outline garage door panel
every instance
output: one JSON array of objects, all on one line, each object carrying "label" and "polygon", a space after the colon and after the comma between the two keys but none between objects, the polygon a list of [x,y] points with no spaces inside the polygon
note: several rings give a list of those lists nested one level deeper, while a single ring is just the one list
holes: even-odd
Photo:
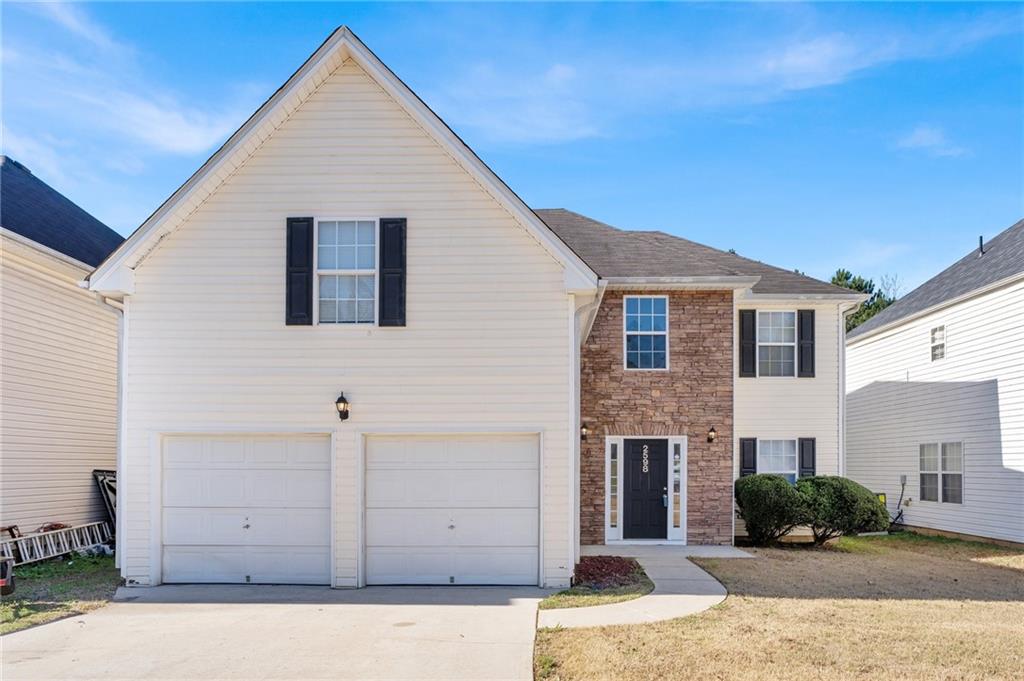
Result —
[{"label": "garage door panel", "polygon": [[451,523],[449,510],[445,509],[368,509],[366,515],[367,547],[434,546],[445,546],[453,541],[453,531],[448,528]]},{"label": "garage door panel", "polygon": [[536,548],[522,548],[483,547],[479,548],[460,548],[455,555],[455,570],[459,577],[459,584],[525,584],[536,582],[538,553]]},{"label": "garage door panel", "polygon": [[454,544],[461,547],[472,546],[501,546],[536,547],[538,542],[538,517],[535,509],[485,509],[454,509],[452,513],[454,529]]},{"label": "garage door panel", "polygon": [[439,507],[447,506],[451,493],[452,482],[447,471],[403,468],[399,469],[367,470],[366,475],[367,503],[368,507]]},{"label": "garage door panel", "polygon": [[230,437],[175,436],[164,440],[163,507],[164,582],[258,582],[324,584],[330,583],[330,440],[326,437],[299,436],[277,437],[244,436]]},{"label": "garage door panel", "polygon": [[450,550],[440,548],[379,547],[366,549],[367,584],[448,584],[454,572],[454,556]]},{"label": "garage door panel", "polygon": [[366,571],[368,584],[533,584],[537,583],[539,548],[539,461],[537,436],[375,437],[368,439],[366,453]]}]

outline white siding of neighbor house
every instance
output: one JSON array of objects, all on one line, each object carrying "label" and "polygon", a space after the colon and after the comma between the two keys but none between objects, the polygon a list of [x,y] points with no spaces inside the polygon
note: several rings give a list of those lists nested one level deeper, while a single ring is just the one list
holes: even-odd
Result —
[{"label": "white siding of neighbor house", "polygon": [[77,524],[108,519],[92,475],[94,469],[114,469],[116,460],[118,312],[98,303],[95,295],[76,286],[89,270],[4,234],[0,240],[0,309],[2,313],[0,344],[0,526],[15,524],[25,533],[49,521]]},{"label": "white siding of neighbor house", "polygon": [[[887,494],[891,512],[895,512],[900,490],[899,475],[907,475],[906,495],[912,501],[904,509],[905,524],[1024,543],[1024,283],[1018,281],[861,340],[855,338],[848,349],[848,467],[851,477],[872,489]],[[919,444],[946,441],[964,442],[963,505],[919,501]],[[930,358],[930,329],[942,325],[946,331],[946,357],[933,363]]]},{"label": "white siding of neighbor house", "polygon": [[[767,304],[737,297],[735,329],[738,328],[738,310],[743,309],[773,311],[815,309],[815,374],[814,378],[778,377],[735,378],[734,476],[739,476],[739,438],[755,438],[762,440],[816,438],[816,473],[822,475],[841,475],[840,446],[840,354],[842,349],[839,330],[840,316],[838,305],[834,302],[827,303],[799,300],[784,304]],[[737,342],[735,346],[737,368],[739,347]]]},{"label": "white siding of neighbor house", "polygon": [[[571,477],[572,315],[561,266],[362,70],[350,60],[332,73],[256,152],[135,270],[135,294],[127,298],[126,391],[127,527],[125,577],[143,584],[159,580],[159,434],[179,432],[323,432],[334,437],[334,585],[357,586],[361,537],[363,435],[388,432],[433,433],[540,432],[542,451],[542,576],[547,585],[566,585],[573,566]],[[285,218],[310,215],[327,218],[407,217],[407,327],[285,326]],[[342,389],[351,404],[351,419],[340,423],[333,402]]]}]

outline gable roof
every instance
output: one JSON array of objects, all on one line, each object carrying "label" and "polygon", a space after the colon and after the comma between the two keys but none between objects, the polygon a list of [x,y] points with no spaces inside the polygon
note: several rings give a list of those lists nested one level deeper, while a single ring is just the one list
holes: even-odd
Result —
[{"label": "gable roof", "polygon": [[817,295],[853,298],[859,296],[856,292],[789,271],[658,231],[632,231],[619,229],[567,209],[536,209],[536,213],[604,279],[623,277],[759,277],[751,292],[760,295]]},{"label": "gable roof", "polygon": [[88,277],[93,290],[130,293],[133,286],[133,270],[160,241],[177,227],[213,193],[342,63],[350,58],[373,79],[493,198],[520,222],[541,246],[565,266],[565,282],[568,289],[593,289],[596,285],[596,274],[530,210],[522,200],[403,82],[347,27],[341,26],[331,34],[303,64],[241,127],[112,254]]},{"label": "gable roof", "polygon": [[8,156],[0,156],[0,190],[3,196],[0,205],[0,226],[46,247],[60,252],[80,262],[94,267],[100,262],[125,239],[34,175],[29,169]]},{"label": "gable roof", "polygon": [[1017,275],[1024,274],[1024,220],[1020,220],[985,244],[983,248],[974,250],[867,321],[851,330],[847,335],[848,340],[861,337],[973,292]]}]

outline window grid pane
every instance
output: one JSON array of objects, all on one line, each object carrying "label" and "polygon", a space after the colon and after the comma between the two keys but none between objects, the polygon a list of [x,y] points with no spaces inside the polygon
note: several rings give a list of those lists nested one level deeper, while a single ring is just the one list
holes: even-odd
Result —
[{"label": "window grid pane", "polygon": [[938,472],[939,468],[939,449],[937,444],[922,444],[919,449],[920,455],[920,472]]},{"label": "window grid pane", "polygon": [[796,338],[796,312],[776,311],[758,311],[758,327],[757,331],[758,347],[758,376],[777,376],[790,377],[796,374],[795,350]]},{"label": "window grid pane", "polygon": [[319,275],[319,322],[324,323],[373,323],[375,319],[374,291],[375,287],[375,275]]},{"label": "window grid pane", "polygon": [[759,440],[757,446],[757,471],[761,473],[782,475],[790,482],[795,482],[797,477],[797,451],[796,442],[792,440]]},{"label": "window grid pane", "polygon": [[673,513],[673,528],[681,528],[681,510],[680,506],[681,500],[681,444],[675,443],[673,450]]},{"label": "window grid pane", "polygon": [[942,501],[946,503],[953,503],[962,504],[962,474],[956,473],[942,473]]},{"label": "window grid pane", "polygon": [[625,301],[626,367],[630,369],[667,369],[667,297],[644,297],[626,296]]},{"label": "window grid pane", "polygon": [[923,501],[938,501],[938,473],[920,473],[920,499]]},{"label": "window grid pane", "polygon": [[[375,290],[376,286],[376,226],[374,221],[320,221],[317,226],[318,322],[329,324],[373,324],[376,320]],[[347,274],[335,274],[342,271]]]},{"label": "window grid pane", "polygon": [[609,523],[612,528],[617,527],[618,507],[618,448],[616,443],[610,444],[610,469],[609,473],[610,477],[609,502]]},{"label": "window grid pane", "polygon": [[962,472],[963,467],[962,450],[962,443],[956,442],[952,443],[943,443],[941,447],[942,456],[941,459],[943,472]]}]

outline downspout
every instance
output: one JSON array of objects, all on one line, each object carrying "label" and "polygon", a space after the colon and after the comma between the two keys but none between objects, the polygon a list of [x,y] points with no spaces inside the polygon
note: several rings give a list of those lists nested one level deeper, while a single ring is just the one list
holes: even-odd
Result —
[{"label": "downspout", "polygon": [[838,475],[846,477],[846,452],[845,448],[846,436],[846,323],[849,316],[859,307],[860,303],[850,304],[841,302],[838,306],[839,313],[838,318],[838,367],[839,391],[838,414],[838,431],[837,435],[838,447]]},{"label": "downspout", "polygon": [[125,310],[125,302],[114,300],[97,293],[96,298],[98,304],[114,311],[117,316],[118,324],[117,351],[117,409],[116,470],[115,523],[114,531],[115,539],[115,564],[124,578],[126,569],[122,544],[126,535],[124,529],[125,521],[124,504],[123,500],[127,486],[125,482],[124,449],[124,427],[125,391],[124,368]]},{"label": "downspout", "polygon": [[[572,457],[570,481],[571,488],[570,495],[572,513],[571,544],[571,554],[574,568],[580,557],[580,515],[579,500],[581,445],[580,437],[581,419],[581,361],[582,347],[588,337],[593,325],[607,285],[605,281],[599,281],[597,294],[593,301],[573,310],[572,319],[571,356],[570,360],[571,372],[572,398],[571,402],[572,416],[570,421],[574,426],[570,435],[572,446]],[[575,309],[575,296],[570,296],[570,305]]]}]

